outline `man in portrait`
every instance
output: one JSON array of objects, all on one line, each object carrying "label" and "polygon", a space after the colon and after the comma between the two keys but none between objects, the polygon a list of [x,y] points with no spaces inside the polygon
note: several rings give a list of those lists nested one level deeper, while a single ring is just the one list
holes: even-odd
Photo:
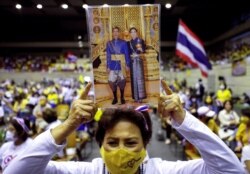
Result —
[{"label": "man in portrait", "polygon": [[[112,103],[113,105],[117,103],[118,102],[117,95],[117,89],[119,86],[121,97],[121,104],[125,104],[124,91],[126,84],[126,71],[129,71],[130,64],[130,60],[127,42],[119,38],[120,32],[120,28],[115,26],[112,30],[112,35],[113,39],[111,41],[107,42],[106,50],[107,56],[107,62],[108,82],[110,87],[113,93],[113,99]],[[126,65],[124,69],[122,63],[122,62],[125,62]]]}]

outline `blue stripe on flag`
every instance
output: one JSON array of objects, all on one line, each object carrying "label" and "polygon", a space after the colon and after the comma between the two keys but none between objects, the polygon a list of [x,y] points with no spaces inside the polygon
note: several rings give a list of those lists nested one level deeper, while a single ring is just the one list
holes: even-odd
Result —
[{"label": "blue stripe on flag", "polygon": [[212,67],[209,61],[208,60],[207,56],[203,54],[203,52],[195,46],[188,40],[187,36],[182,33],[179,32],[178,35],[177,39],[179,39],[176,41],[187,47],[193,55],[196,60],[204,65],[210,70],[212,69]]}]

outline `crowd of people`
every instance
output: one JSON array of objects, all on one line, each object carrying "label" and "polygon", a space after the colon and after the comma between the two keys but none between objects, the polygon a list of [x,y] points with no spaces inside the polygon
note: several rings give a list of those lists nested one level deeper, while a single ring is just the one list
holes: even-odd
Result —
[{"label": "crowd of people", "polygon": [[49,72],[66,71],[70,71],[83,72],[88,71],[90,70],[89,61],[85,64],[81,65],[82,64],[77,64],[77,58],[74,60],[71,59],[71,56],[75,56],[73,55],[66,56],[62,55],[60,56],[25,56],[19,57],[21,56],[15,57],[0,57],[0,69],[4,71],[11,72]]},{"label": "crowd of people", "polygon": [[[94,95],[93,91],[88,91],[88,95],[85,94],[85,98],[84,102],[78,101],[79,97],[90,78],[83,78],[87,81],[76,79],[66,79],[49,80],[45,79],[39,82],[26,82],[18,84],[11,80],[7,80],[0,83],[0,123],[5,129],[5,135],[0,150],[1,166],[2,170],[6,169],[13,159],[22,154],[26,147],[32,147],[33,140],[29,137],[35,138],[39,135],[47,136],[39,140],[38,146],[44,146],[40,140],[52,141],[48,139],[48,130],[57,130],[52,135],[59,144],[63,143],[65,137],[60,136],[69,133],[62,130],[66,127],[57,128],[73,112],[80,112],[82,116],[88,116],[90,101],[92,101]],[[239,102],[246,107],[239,114],[234,110],[233,105],[231,92],[227,87],[224,79],[220,79],[220,88],[215,94],[207,94],[202,79],[198,80],[196,85],[190,88],[185,80],[180,84],[177,79],[170,85],[171,91],[171,96],[180,97],[180,106],[196,117],[223,140],[217,144],[217,138],[210,134],[202,135],[214,142],[214,148],[225,149],[224,144],[232,149],[228,151],[238,153],[242,156],[243,164],[248,167],[249,158],[246,153],[249,151],[249,143],[248,138],[250,123],[249,97],[246,93]],[[105,162],[107,168],[110,172],[119,170],[111,164],[116,160],[108,153],[107,149],[113,149],[118,140],[113,138],[114,134],[108,135],[112,137],[106,140],[102,129],[107,129],[108,134],[112,130],[119,132],[124,125],[119,123],[119,119],[113,124],[108,125],[107,120],[99,120],[99,133],[96,137],[101,149],[101,155]],[[172,127],[181,133],[176,133],[178,141],[182,142],[187,150],[191,149],[195,156],[207,160],[213,156],[208,148],[205,152],[203,147],[196,143],[195,137],[192,138],[184,132],[191,130],[183,130],[173,123],[173,120],[162,117],[167,126],[166,131],[166,144],[171,143],[171,139]],[[141,131],[145,131],[142,135],[149,135],[148,139],[143,136],[142,144],[147,145],[152,133],[150,122],[146,124],[147,129],[129,117],[125,118],[129,121],[138,126]],[[115,112],[111,111],[103,114],[109,116],[113,114],[118,118],[123,119],[120,115],[129,114],[140,119],[140,115],[129,110],[125,112],[122,110]],[[53,173],[55,169],[68,171],[72,166],[61,166],[56,163],[49,163],[45,170]],[[53,151],[49,156],[46,156],[48,149],[44,150],[45,159],[51,159],[55,153],[59,158],[64,156],[62,148],[53,148],[60,150]],[[196,135],[203,140],[198,129],[207,129],[200,125],[196,128],[192,128]],[[143,161],[139,159],[139,164],[136,169],[145,170]],[[133,133],[134,136],[138,136],[134,127],[130,127],[131,129],[129,134]],[[30,160],[36,159],[36,152],[32,151],[28,154],[32,154]],[[71,132],[78,127],[81,122],[77,121],[77,126],[70,126]],[[196,163],[197,166],[201,171],[209,169],[202,169],[203,163]],[[168,108],[167,98],[164,98],[164,108]],[[141,151],[140,155],[144,160],[146,151]],[[80,110],[68,111],[74,107],[80,107]],[[128,140],[125,146],[131,146],[132,140]],[[165,115],[160,106],[158,112]],[[109,155],[113,161],[106,161]],[[187,117],[199,125],[196,120],[192,120],[186,113]],[[73,103],[74,100],[80,102],[78,105]],[[188,171],[195,170],[191,167],[188,167]],[[158,170],[162,170],[166,166],[161,166]],[[104,142],[106,149],[101,148]],[[99,168],[101,161],[97,160]],[[203,152],[211,155],[204,156]],[[62,107],[64,107],[62,114],[60,111]],[[83,118],[84,122],[90,118]],[[114,136],[123,136],[123,134],[118,134]],[[182,167],[177,170],[186,170]],[[145,121],[147,122],[148,118],[144,117]],[[74,123],[65,122],[71,125]],[[87,164],[82,167],[89,167]],[[40,171],[44,169],[38,167]],[[78,106],[85,103],[82,107]],[[118,127],[114,126],[118,123]],[[178,112],[183,112],[182,109]],[[234,173],[231,167],[231,172]],[[227,163],[221,162],[225,165]],[[107,119],[113,119],[108,117]]]},{"label": "crowd of people", "polygon": [[[38,135],[27,148],[23,149],[18,155],[13,153],[12,158],[4,159],[2,163],[7,162],[6,166],[2,165],[5,174],[19,173],[22,174],[34,173],[34,172],[50,174],[55,173],[90,173],[135,174],[140,173],[144,174],[159,173],[164,173],[168,174],[173,173],[202,173],[206,174],[213,173],[244,173],[243,167],[240,162],[231,150],[227,147],[225,143],[214,134],[203,124],[189,112],[185,110],[181,102],[179,95],[173,92],[163,80],[162,85],[165,95],[160,96],[158,110],[161,118],[165,120],[170,117],[172,125],[180,134],[197,148],[201,154],[202,158],[198,160],[182,161],[175,162],[165,161],[158,158],[150,158],[146,149],[152,135],[152,125],[150,116],[148,110],[150,106],[144,105],[134,108],[109,108],[101,111],[101,116],[95,134],[96,141],[100,148],[101,158],[96,158],[91,162],[60,162],[51,160],[55,154],[59,153],[64,148],[66,137],[70,136],[81,124],[85,124],[92,120],[96,112],[94,101],[89,99],[89,95],[92,83],[88,83],[77,99],[72,102],[68,117],[64,122]],[[24,119],[15,117],[13,120],[21,129],[23,133],[19,133],[19,129],[11,122],[8,130],[14,134],[14,140],[11,146],[19,146],[16,142],[18,136],[25,135],[29,130],[25,123]],[[50,109],[54,107],[57,103],[48,101]],[[45,85],[39,84],[45,88],[49,86],[53,88],[54,84]],[[51,110],[45,109],[46,114],[50,114]],[[19,142],[29,141],[27,139]],[[45,114],[43,110],[42,114]]]},{"label": "crowd of people", "polygon": [[211,51],[210,51],[209,55],[209,59],[213,61],[214,64],[224,64],[231,63],[234,61],[241,59],[249,59],[250,53],[250,44],[243,42],[245,43],[235,44],[233,45],[235,46],[228,46],[226,49],[225,47],[222,49]]},{"label": "crowd of people", "polygon": [[[53,128],[62,123],[67,117],[71,103],[78,98],[79,95],[90,78],[86,76],[78,79],[58,79],[54,80],[44,79],[39,82],[26,81],[18,85],[14,80],[6,80],[0,83],[0,121],[1,137],[0,141],[1,145],[0,152],[0,160],[2,171],[7,167],[9,162],[19,154],[32,143],[31,138],[33,138],[45,131]],[[66,156],[65,152],[61,151],[57,154],[56,158],[63,158]],[[88,131],[86,127],[81,126],[78,131],[82,133]],[[88,96],[93,99],[93,91],[91,91]],[[79,135],[80,139],[83,134]]]},{"label": "crowd of people", "polygon": [[[181,83],[176,78],[170,86],[172,90],[179,94],[183,107],[199,119],[211,129],[211,131],[218,135],[240,159],[242,156],[242,161],[245,166],[245,161],[249,161],[246,156],[248,151],[244,149],[249,149],[249,141],[250,113],[250,98],[247,93],[243,93],[241,97],[233,98],[232,91],[229,87],[228,89],[225,79],[222,77],[218,79],[220,84],[218,90],[212,93],[208,93],[201,79],[199,79],[195,85],[190,87],[184,79]],[[187,157],[193,159],[201,157],[199,151],[194,148],[187,140],[177,133],[175,136],[179,142],[183,144]],[[163,121],[163,127],[166,131],[166,136],[165,143],[170,145],[171,141],[171,134],[175,133],[171,127],[171,123],[168,119],[167,121]],[[234,106],[236,103],[239,107],[240,105],[240,109],[235,110]]]}]

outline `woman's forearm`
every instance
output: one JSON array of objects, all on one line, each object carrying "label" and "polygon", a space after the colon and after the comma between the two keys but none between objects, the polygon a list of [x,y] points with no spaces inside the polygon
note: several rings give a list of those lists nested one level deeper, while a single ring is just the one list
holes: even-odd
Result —
[{"label": "woman's forearm", "polygon": [[66,121],[58,126],[51,130],[51,134],[54,139],[56,144],[61,145],[59,144],[63,144],[63,143],[70,134],[76,129],[75,127],[70,125],[67,121],[66,119]]},{"label": "woman's forearm", "polygon": [[206,167],[209,171],[213,171],[219,173],[224,173],[231,174],[235,173],[240,174],[244,173],[243,168],[240,162],[234,153],[226,145],[220,138],[213,133],[212,133],[210,129],[193,116],[190,113],[186,112],[186,116],[184,121],[181,125],[177,126],[176,125],[175,123],[172,124],[175,129],[181,134],[191,143],[198,149],[201,155],[203,160]]},{"label": "woman's forearm", "polygon": [[68,118],[62,124],[51,130],[51,134],[54,139],[56,144],[62,144],[71,133],[78,128],[81,124],[86,123],[92,120],[96,110],[95,109],[93,101],[90,100],[86,100],[87,95],[91,87],[91,83],[89,83],[86,87],[82,94],[81,94],[80,98],[76,100],[72,103]]}]

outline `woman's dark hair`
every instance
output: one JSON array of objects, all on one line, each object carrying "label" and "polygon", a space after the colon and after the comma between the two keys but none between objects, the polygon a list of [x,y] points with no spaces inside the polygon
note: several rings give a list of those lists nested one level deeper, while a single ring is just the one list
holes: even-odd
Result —
[{"label": "woman's dark hair", "polygon": [[43,118],[47,123],[51,123],[57,120],[57,113],[54,109],[50,108],[47,108],[43,111],[42,116],[43,114]]},{"label": "woman's dark hair", "polygon": [[95,137],[98,144],[101,147],[103,143],[104,137],[107,131],[113,128],[118,122],[123,121],[127,121],[132,123],[136,125],[140,130],[142,137],[144,146],[146,147],[150,140],[152,135],[152,123],[148,112],[146,111],[139,112],[132,109],[109,109],[105,110],[99,122],[98,121],[98,126]]},{"label": "woman's dark hair", "polygon": [[[16,119],[12,119],[10,123],[12,124],[16,131],[18,138],[20,138],[24,143],[26,140],[29,136],[28,134],[23,128],[17,121]],[[27,127],[30,128],[29,121],[24,119],[24,122]]]},{"label": "woman's dark hair", "polygon": [[229,102],[231,106],[232,110],[233,108],[233,101],[231,100],[226,100],[223,104],[223,108],[225,108],[226,103],[228,103]]},{"label": "woman's dark hair", "polygon": [[134,30],[137,32],[139,31],[134,27],[131,27],[129,30],[130,33],[133,29]]},{"label": "woman's dark hair", "polygon": [[241,111],[242,116],[246,116],[250,118],[250,108],[249,107],[247,108],[243,108]]}]

